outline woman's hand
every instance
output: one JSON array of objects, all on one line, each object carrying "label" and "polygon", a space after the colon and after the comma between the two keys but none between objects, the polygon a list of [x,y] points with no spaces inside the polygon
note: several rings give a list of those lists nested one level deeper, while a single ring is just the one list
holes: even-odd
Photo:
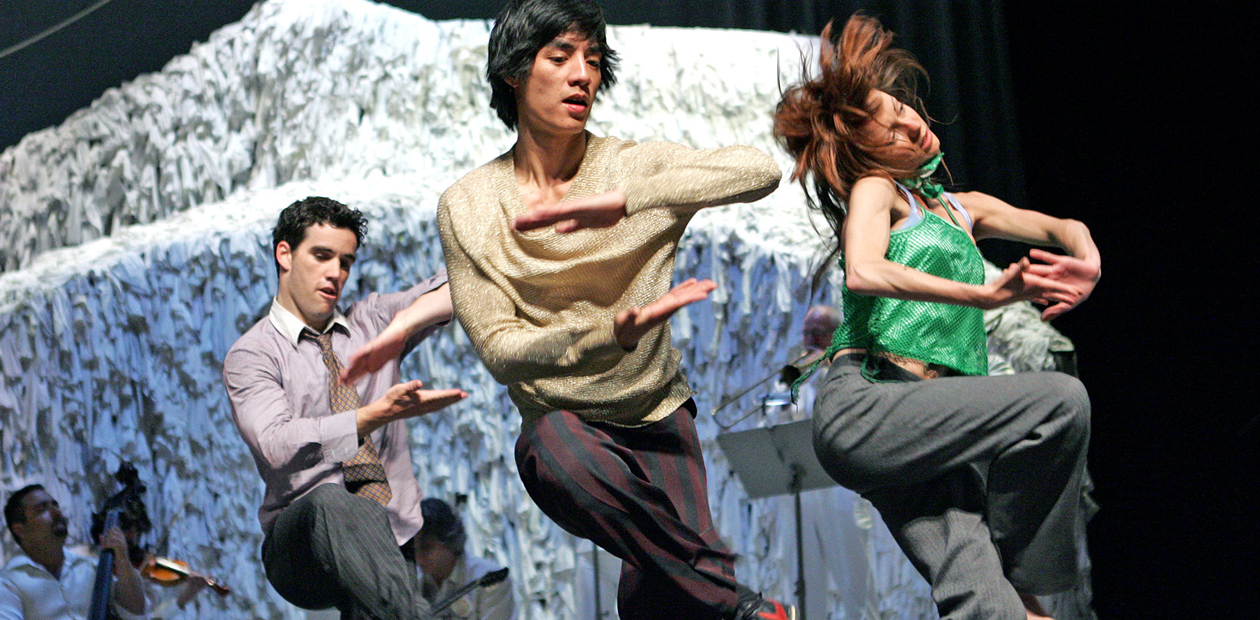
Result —
[{"label": "woman's hand", "polygon": [[1098,264],[1069,256],[1060,255],[1038,249],[1032,249],[1029,256],[1045,264],[1030,264],[1026,272],[1039,277],[1050,279],[1068,286],[1079,293],[1073,302],[1061,301],[1052,304],[1042,312],[1042,321],[1049,321],[1072,309],[1089,297],[1101,276],[1101,270]]},{"label": "woman's hand", "polygon": [[514,228],[519,231],[527,231],[554,225],[557,233],[567,233],[589,228],[606,228],[614,225],[626,217],[626,196],[622,190],[614,190],[603,194],[574,200],[547,207],[536,207],[517,217],[514,223]]},{"label": "woman's hand", "polygon": [[633,350],[646,332],[667,320],[678,310],[691,303],[707,298],[708,294],[717,287],[712,280],[697,280],[693,278],[680,284],[655,301],[642,307],[632,307],[618,313],[614,320],[614,333],[619,344],[627,351]]},{"label": "woman's hand", "polygon": [[[987,310],[1022,301],[1031,301],[1056,307],[1062,306],[1073,307],[1081,301],[1081,291],[1070,284],[1031,272],[1033,266],[1027,257],[1008,266],[999,277],[984,285],[978,306]],[[1048,320],[1043,312],[1043,320]],[[1052,316],[1058,316],[1059,312]]]}]

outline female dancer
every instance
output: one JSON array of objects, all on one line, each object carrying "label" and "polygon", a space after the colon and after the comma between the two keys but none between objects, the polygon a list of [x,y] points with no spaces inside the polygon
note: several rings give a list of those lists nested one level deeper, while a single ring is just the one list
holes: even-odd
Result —
[{"label": "female dancer", "polygon": [[[814,406],[814,443],[820,461],[833,478],[872,501],[911,560],[930,583],[941,618],[1045,618],[1035,596],[1072,588],[1078,577],[1076,541],[1082,529],[1081,485],[1089,434],[1089,400],[1078,380],[1057,372],[988,377],[982,310],[1026,300],[1047,304],[1042,318],[1049,321],[1087,298],[1100,274],[1100,256],[1084,224],[1015,208],[981,192],[945,194],[931,176],[942,154],[913,90],[913,78],[924,70],[908,53],[891,47],[892,34],[870,17],[854,16],[833,40],[831,24],[822,32],[821,74],[789,89],[776,109],[775,135],[796,160],[794,175],[829,222],[844,272],[843,320],[826,355],[834,360]],[[1034,265],[1025,257],[987,285],[975,240],[989,236],[1063,248],[1069,257],[1033,249]]]}]

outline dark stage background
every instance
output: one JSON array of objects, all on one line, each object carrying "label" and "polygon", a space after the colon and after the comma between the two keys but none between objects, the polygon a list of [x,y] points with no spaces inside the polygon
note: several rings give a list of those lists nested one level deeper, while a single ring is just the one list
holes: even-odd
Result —
[{"label": "dark stage background", "polygon": [[[1054,215],[1080,219],[1090,226],[1104,256],[1104,279],[1090,301],[1055,324],[1078,344],[1081,373],[1095,403],[1091,465],[1102,510],[1090,526],[1097,610],[1101,618],[1260,618],[1257,518],[1260,426],[1256,423],[1257,335],[1249,300],[1257,286],[1257,208],[1248,204],[1260,167],[1257,105],[1244,91],[1258,75],[1254,40],[1260,8],[1226,9],[1207,2],[1140,10],[1133,3],[947,1],[926,2],[603,0],[610,23],[767,29],[816,34],[831,17],[843,18],[859,7],[881,18],[926,65],[933,79],[928,100],[960,189],[978,189]],[[26,133],[56,124],[112,86],[159,68],[215,29],[239,19],[253,3],[242,0],[115,0],[93,14],[36,44],[0,59],[0,148],[14,144]],[[0,49],[5,49],[93,4],[91,0],[40,2],[6,0],[0,6]],[[437,19],[494,17],[501,0],[391,0],[390,4]],[[1023,252],[1012,244],[993,244],[985,252],[1000,265]]]}]

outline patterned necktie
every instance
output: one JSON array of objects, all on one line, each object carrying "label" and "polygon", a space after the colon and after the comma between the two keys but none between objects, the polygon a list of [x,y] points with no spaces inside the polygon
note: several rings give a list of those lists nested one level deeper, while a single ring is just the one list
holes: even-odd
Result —
[{"label": "patterned necktie", "polygon": [[[375,501],[385,507],[392,496],[385,471],[371,437],[366,435],[357,453],[351,459],[344,461],[342,471],[347,489],[354,494]],[[356,390],[351,386],[342,383],[339,378],[343,367],[332,348],[332,329],[314,337],[321,350],[323,360],[329,371],[329,391],[331,410],[333,414],[358,409],[360,402]]]}]

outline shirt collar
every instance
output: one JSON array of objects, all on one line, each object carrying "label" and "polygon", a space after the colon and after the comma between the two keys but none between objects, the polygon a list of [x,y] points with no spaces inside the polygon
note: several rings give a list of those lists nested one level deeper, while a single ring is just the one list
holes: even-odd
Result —
[{"label": "shirt collar", "polygon": [[[46,574],[50,574],[46,568],[42,565],[37,563],[24,552],[15,555],[8,560],[2,570],[9,571],[17,570],[24,567],[30,569],[34,569]],[[64,576],[68,567],[72,564],[76,563],[85,559],[82,555],[70,547],[63,547],[64,557],[62,568],[62,575]]]},{"label": "shirt collar", "polygon": [[4,571],[11,571],[23,566],[39,566],[24,553],[20,553],[10,558],[4,566]]},{"label": "shirt collar", "polygon": [[[296,348],[304,330],[316,333],[299,318],[280,304],[274,297],[268,317],[274,327]],[[339,325],[349,332],[348,320],[338,309],[334,309],[333,315],[326,326],[324,332],[331,330],[334,325]]]}]

